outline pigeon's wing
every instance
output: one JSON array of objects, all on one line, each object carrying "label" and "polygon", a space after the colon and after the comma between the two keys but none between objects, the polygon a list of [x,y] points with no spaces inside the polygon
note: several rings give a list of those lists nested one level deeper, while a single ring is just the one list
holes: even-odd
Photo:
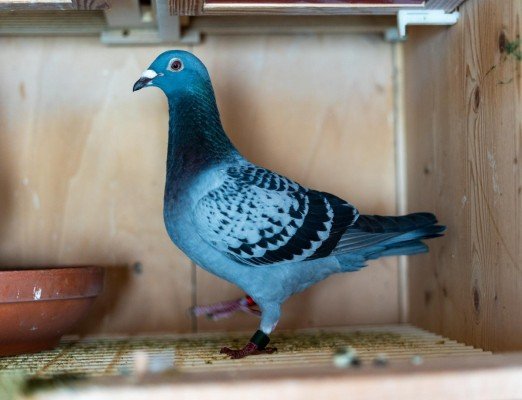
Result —
[{"label": "pigeon's wing", "polygon": [[265,169],[249,164],[227,168],[223,183],[200,200],[194,210],[193,219],[201,238],[223,253],[239,262],[250,265],[266,265],[284,262],[291,262],[324,257],[330,254],[346,230],[358,217],[358,212],[352,205],[333,195],[307,189],[289,179]]}]

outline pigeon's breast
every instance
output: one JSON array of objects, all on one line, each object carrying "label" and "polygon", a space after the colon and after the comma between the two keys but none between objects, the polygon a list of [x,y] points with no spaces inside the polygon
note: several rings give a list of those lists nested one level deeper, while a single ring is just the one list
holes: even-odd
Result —
[{"label": "pigeon's breast", "polygon": [[242,271],[247,267],[232,260],[203,240],[197,230],[194,220],[194,215],[196,204],[211,191],[223,184],[225,172],[225,167],[216,167],[203,172],[196,177],[190,185],[177,191],[175,196],[166,196],[164,204],[164,220],[167,231],[171,239],[191,260],[204,269],[220,277],[241,287],[245,287],[242,276]]},{"label": "pigeon's breast", "polygon": [[164,201],[164,220],[167,231],[172,241],[184,251],[184,243],[189,235],[198,235],[195,226],[193,219],[195,209],[198,201],[223,183],[225,172],[225,167],[217,166],[201,172],[193,177],[190,182],[183,184],[175,182],[167,182]]}]

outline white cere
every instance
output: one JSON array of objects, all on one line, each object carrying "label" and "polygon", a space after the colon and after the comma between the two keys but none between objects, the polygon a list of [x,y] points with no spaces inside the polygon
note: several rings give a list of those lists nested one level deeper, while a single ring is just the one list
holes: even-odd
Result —
[{"label": "white cere", "polygon": [[154,79],[158,74],[153,70],[148,69],[142,73],[141,78]]}]

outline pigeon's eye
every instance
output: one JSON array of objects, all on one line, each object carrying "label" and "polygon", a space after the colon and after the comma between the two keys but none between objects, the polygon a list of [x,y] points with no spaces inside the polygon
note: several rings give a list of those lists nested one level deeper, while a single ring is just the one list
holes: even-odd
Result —
[{"label": "pigeon's eye", "polygon": [[171,60],[169,64],[169,70],[176,72],[178,72],[182,70],[183,68],[183,64],[181,60],[177,58],[175,58]]}]

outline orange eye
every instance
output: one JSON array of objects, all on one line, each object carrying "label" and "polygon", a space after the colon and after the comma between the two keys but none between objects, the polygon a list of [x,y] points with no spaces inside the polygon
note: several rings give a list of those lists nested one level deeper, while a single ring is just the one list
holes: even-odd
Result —
[{"label": "orange eye", "polygon": [[183,64],[180,59],[174,58],[176,59],[171,60],[169,65],[169,69],[172,71],[178,72],[182,70],[183,68]]}]

